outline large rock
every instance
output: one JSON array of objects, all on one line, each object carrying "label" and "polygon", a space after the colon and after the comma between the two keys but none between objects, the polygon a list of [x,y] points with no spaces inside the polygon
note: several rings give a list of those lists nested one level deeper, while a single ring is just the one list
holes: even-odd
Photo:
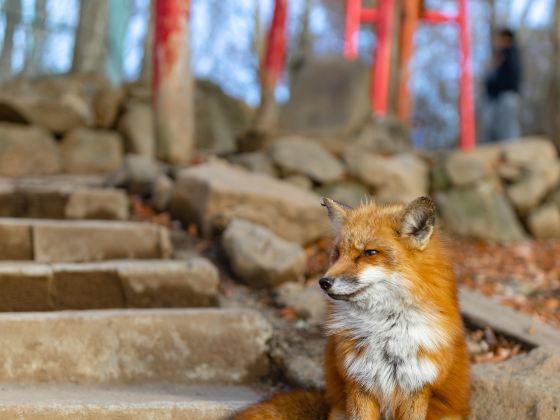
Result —
[{"label": "large rock", "polygon": [[503,242],[523,240],[526,236],[509,202],[495,185],[489,182],[483,182],[472,188],[460,189],[454,189],[447,192],[441,192],[436,195],[436,199],[447,229],[452,232],[461,236]]},{"label": "large rock", "polygon": [[111,127],[119,110],[123,97],[123,93],[121,89],[112,85],[105,79],[95,75],[87,75],[77,74],[71,75],[43,77],[35,80],[21,79],[10,82],[4,85],[0,96],[0,120],[37,125],[57,134],[61,134],[79,127],[97,127],[107,128]]},{"label": "large rock", "polygon": [[325,183],[337,181],[343,177],[344,173],[343,165],[331,154],[316,142],[304,138],[292,136],[294,137],[281,138],[277,139],[272,145],[270,151],[270,155],[272,159],[281,170],[283,175],[300,174],[308,176],[313,180],[319,183]]},{"label": "large rock", "polygon": [[494,148],[483,147],[470,152],[457,151],[453,153],[445,160],[444,167],[451,183],[456,186],[468,186],[485,179],[489,178],[492,174],[492,161],[497,158],[498,149]]},{"label": "large rock", "polygon": [[521,214],[525,214],[530,210],[538,205],[546,196],[551,191],[557,186],[560,179],[560,162],[549,160],[539,160],[537,164],[533,164],[528,170],[527,174],[518,181],[507,188],[507,195],[514,206]]},{"label": "large rock", "polygon": [[407,202],[428,193],[429,173],[427,165],[419,158],[412,154],[405,153],[387,157],[366,153],[358,148],[350,147],[345,150],[344,157],[350,173],[367,185],[374,189],[374,197],[382,202],[399,201]]},{"label": "large rock", "polygon": [[346,142],[367,152],[388,155],[407,152],[411,150],[410,134],[403,124],[395,118],[389,117],[383,119],[372,117],[369,113],[366,117],[350,128],[347,137]]},{"label": "large rock", "polygon": [[64,171],[68,173],[72,173],[89,174],[113,172],[119,168],[122,162],[123,156],[123,149],[120,136],[116,132],[98,130],[94,130],[83,128],[79,128],[71,131],[64,137],[61,146],[63,159]]},{"label": "large rock", "polygon": [[282,305],[293,308],[297,312],[299,316],[309,321],[311,324],[318,325],[323,323],[325,319],[326,309],[326,296],[317,283],[311,286],[307,286],[297,282],[284,283],[276,289],[276,301]]},{"label": "large rock", "polygon": [[205,309],[70,311],[44,313],[0,314],[0,359],[4,368],[0,370],[0,381],[4,384],[46,383],[53,384],[153,384],[170,383],[193,384],[224,384],[253,382],[268,373],[268,342],[272,334],[272,327],[259,313],[243,310]]},{"label": "large rock", "polygon": [[154,158],[156,146],[154,125],[153,121],[152,108],[148,104],[137,103],[127,109],[119,121],[118,128],[125,141],[125,149],[127,153],[133,154],[137,154],[148,157]]},{"label": "large rock", "polygon": [[0,176],[34,176],[51,174],[60,172],[61,168],[61,161],[58,147],[54,140],[49,133],[42,129],[34,127],[27,127],[19,125],[6,123],[0,123]]},{"label": "large rock", "polygon": [[553,420],[560,418],[560,353],[558,348],[541,347],[525,355],[519,356],[509,361],[498,363],[477,364],[473,368],[473,394],[471,400],[471,419],[476,420],[524,420],[528,419]]},{"label": "large rock", "polygon": [[281,110],[280,121],[281,127],[289,131],[319,131],[328,132],[346,127],[370,113],[368,94],[369,73],[367,66],[358,61],[348,62],[339,56],[315,58],[311,60],[306,60],[290,80],[290,98],[288,102]]},{"label": "large rock", "polygon": [[166,168],[162,163],[150,157],[139,155],[125,155],[121,168],[109,177],[108,184],[114,186],[123,187],[135,194],[150,194],[157,178],[165,174]]},{"label": "large rock", "polygon": [[239,165],[252,172],[264,174],[274,177],[278,176],[278,171],[268,154],[261,151],[254,152],[249,152],[237,154],[230,157],[229,160],[231,163]]},{"label": "large rock", "polygon": [[204,150],[210,150],[216,153],[225,153],[234,151],[236,147],[236,136],[248,127],[250,120],[249,114],[247,108],[239,101],[226,95],[220,87],[208,81],[200,80],[196,82],[195,100],[196,138],[197,148]]},{"label": "large rock", "polygon": [[539,239],[556,238],[560,238],[560,207],[553,203],[547,204],[534,210],[529,214],[528,221],[528,226],[531,233],[534,237]]},{"label": "large rock", "polygon": [[310,192],[264,175],[251,173],[221,162],[214,162],[186,169],[180,172],[171,206],[173,214],[185,223],[198,223],[206,234],[210,234],[214,226],[226,226],[228,221],[238,217],[265,226],[281,237],[302,244],[315,240],[328,233],[330,229],[328,219],[320,204],[320,198]]},{"label": "large rock", "polygon": [[235,219],[229,224],[222,237],[222,246],[236,275],[252,286],[261,288],[274,286],[281,283],[298,280],[304,275],[306,267],[306,254],[302,247],[297,244],[291,243],[277,236],[267,228],[241,220]]}]

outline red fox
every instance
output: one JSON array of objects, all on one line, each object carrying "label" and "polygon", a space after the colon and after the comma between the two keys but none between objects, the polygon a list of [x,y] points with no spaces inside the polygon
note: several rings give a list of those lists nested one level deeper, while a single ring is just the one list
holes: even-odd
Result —
[{"label": "red fox", "polygon": [[405,420],[465,419],[469,412],[470,382],[469,361],[459,309],[453,270],[445,254],[438,230],[435,226],[435,206],[430,198],[420,197],[409,204],[381,205],[365,203],[354,209],[327,198],[323,199],[336,234],[332,265],[318,284],[330,298],[326,327],[328,338],[325,354],[325,392],[295,391],[277,395],[238,414],[236,420],[305,420],[309,419],[352,420],[400,419]]}]

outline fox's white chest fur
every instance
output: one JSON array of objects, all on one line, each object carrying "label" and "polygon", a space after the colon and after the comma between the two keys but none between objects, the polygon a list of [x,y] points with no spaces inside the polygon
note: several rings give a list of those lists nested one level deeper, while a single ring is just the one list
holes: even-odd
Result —
[{"label": "fox's white chest fur", "polygon": [[380,397],[390,397],[395,389],[406,392],[415,392],[436,379],[438,373],[436,365],[428,359],[419,355],[419,350],[436,351],[444,342],[445,338],[438,326],[437,317],[419,309],[413,302],[403,284],[403,279],[394,275],[390,277],[385,277],[365,291],[369,295],[366,303],[357,304],[344,301],[336,301],[334,310],[327,327],[331,334],[346,331],[358,344],[360,350],[346,355],[344,362],[347,374],[368,391],[377,393]]}]

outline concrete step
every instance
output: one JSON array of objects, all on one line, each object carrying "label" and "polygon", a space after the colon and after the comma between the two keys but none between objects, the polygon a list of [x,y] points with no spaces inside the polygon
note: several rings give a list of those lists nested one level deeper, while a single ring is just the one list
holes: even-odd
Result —
[{"label": "concrete step", "polygon": [[0,260],[32,260],[40,262],[82,262],[124,259],[156,259],[169,257],[171,253],[171,245],[168,230],[161,226],[146,223],[111,221],[62,221],[31,219],[0,218],[0,235],[3,239],[0,243]]},{"label": "concrete step", "polygon": [[237,386],[178,386],[168,385],[146,386],[110,387],[51,386],[20,386],[0,385],[0,419],[53,420],[108,419],[131,420],[185,420],[226,420],[237,411],[257,401],[259,397],[257,393],[249,388]]},{"label": "concrete step", "polygon": [[125,191],[117,189],[103,187],[104,179],[99,177],[71,176],[52,176],[41,178],[0,178],[0,217],[18,217],[52,219],[92,219],[125,220],[129,218],[129,201]]},{"label": "concrete step", "polygon": [[238,384],[254,382],[268,373],[268,342],[272,334],[272,327],[257,311],[226,309],[156,309],[152,310],[125,310],[10,313],[0,314],[0,383],[21,384],[73,384],[77,385],[112,384],[153,384],[170,383],[193,384]]},{"label": "concrete step", "polygon": [[213,306],[217,303],[219,276],[217,269],[206,259],[194,257],[184,261],[160,260],[129,260],[89,263],[56,263],[52,264],[31,262],[0,262],[0,311],[44,311],[72,309],[139,308],[170,307],[194,307]]}]

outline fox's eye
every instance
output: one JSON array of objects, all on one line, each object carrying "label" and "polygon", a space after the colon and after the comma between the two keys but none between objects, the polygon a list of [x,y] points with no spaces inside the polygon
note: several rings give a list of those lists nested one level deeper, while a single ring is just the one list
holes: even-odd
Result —
[{"label": "fox's eye", "polygon": [[368,249],[363,252],[363,255],[368,256],[373,256],[379,254],[379,251],[377,250],[372,249]]}]

